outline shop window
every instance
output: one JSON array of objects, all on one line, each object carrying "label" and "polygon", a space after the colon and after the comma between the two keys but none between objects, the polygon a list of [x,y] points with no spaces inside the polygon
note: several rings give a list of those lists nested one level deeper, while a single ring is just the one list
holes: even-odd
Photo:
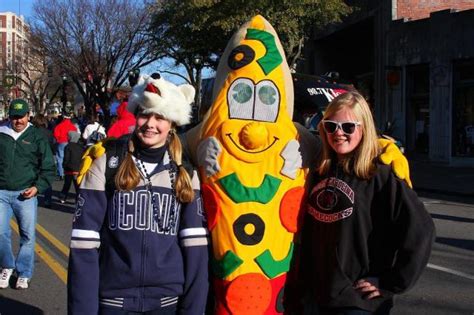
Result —
[{"label": "shop window", "polygon": [[454,75],[454,86],[453,100],[452,145],[452,155],[456,157],[474,157],[474,60],[455,63],[453,75]]},{"label": "shop window", "polygon": [[425,64],[419,65],[407,67],[407,121],[406,125],[407,129],[407,149],[409,153],[426,154],[429,152],[429,133],[430,125],[429,96],[430,92],[429,77],[429,66]]}]

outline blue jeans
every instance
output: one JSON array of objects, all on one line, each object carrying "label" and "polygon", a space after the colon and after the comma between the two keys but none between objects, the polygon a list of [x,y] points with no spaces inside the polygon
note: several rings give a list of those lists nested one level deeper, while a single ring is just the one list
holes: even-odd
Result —
[{"label": "blue jeans", "polygon": [[67,143],[58,143],[57,146],[56,153],[56,157],[58,174],[60,177],[64,177],[63,161],[64,157],[64,150]]},{"label": "blue jeans", "polygon": [[[34,266],[35,228],[37,216],[37,197],[26,199],[21,196],[22,191],[14,191],[0,190],[0,268],[6,268],[15,269],[19,277],[31,278],[33,273]],[[13,214],[14,214],[18,223],[20,235],[20,246],[16,261],[12,252],[11,235],[10,220]]]}]

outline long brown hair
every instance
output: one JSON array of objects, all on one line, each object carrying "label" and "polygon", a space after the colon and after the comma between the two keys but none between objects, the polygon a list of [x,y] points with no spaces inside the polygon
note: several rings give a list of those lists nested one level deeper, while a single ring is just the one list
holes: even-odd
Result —
[{"label": "long brown hair", "polygon": [[115,179],[115,185],[118,190],[123,191],[128,191],[133,189],[139,184],[140,180],[140,173],[135,164],[133,160],[132,156],[135,150],[134,140],[135,136],[133,135],[128,142],[128,149],[126,155],[119,168],[116,174]]},{"label": "long brown hair", "polygon": [[[369,106],[363,97],[358,92],[348,92],[338,96],[332,100],[325,111],[323,119],[326,119],[340,110],[344,108],[350,108],[357,120],[362,124],[358,127],[362,129],[362,137],[358,146],[340,162],[343,167],[345,173],[353,173],[358,177],[364,179],[368,179],[372,177],[376,170],[376,166],[375,162],[380,150],[377,140],[377,134],[371,111]],[[320,175],[324,175],[328,173],[331,167],[332,163],[338,163],[337,158],[335,153],[329,144],[327,138],[327,134],[321,122],[318,127],[319,132],[323,145],[321,157],[317,169]]]},{"label": "long brown hair", "polygon": [[32,120],[32,124],[37,127],[47,128],[48,126],[48,121],[44,114],[39,113],[37,114],[36,114]]},{"label": "long brown hair", "polygon": [[192,187],[191,179],[188,173],[182,164],[182,145],[180,140],[174,128],[170,132],[170,141],[169,146],[171,158],[178,166],[178,174],[175,187],[178,200],[182,202],[191,202],[194,198],[194,191]]},{"label": "long brown hair", "polygon": [[[169,133],[169,144],[170,159],[176,163],[178,167],[178,172],[175,184],[176,197],[180,202],[185,203],[191,202],[194,198],[194,191],[192,187],[191,179],[185,168],[182,165],[182,145],[173,127]],[[135,134],[134,134],[128,142],[128,149],[126,155],[117,172],[115,178],[115,184],[117,189],[121,191],[128,191],[136,188],[140,181],[141,175],[134,162],[132,156],[135,150],[134,141],[139,141]]]}]

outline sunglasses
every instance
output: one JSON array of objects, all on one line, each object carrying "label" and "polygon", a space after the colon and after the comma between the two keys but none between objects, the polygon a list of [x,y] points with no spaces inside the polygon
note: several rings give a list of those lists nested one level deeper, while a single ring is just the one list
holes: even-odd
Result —
[{"label": "sunglasses", "polygon": [[340,122],[329,120],[322,120],[323,126],[326,132],[330,134],[334,133],[336,132],[338,128],[342,130],[344,134],[349,135],[353,134],[355,131],[357,126],[361,125],[361,123],[359,122],[345,121],[347,122]]}]

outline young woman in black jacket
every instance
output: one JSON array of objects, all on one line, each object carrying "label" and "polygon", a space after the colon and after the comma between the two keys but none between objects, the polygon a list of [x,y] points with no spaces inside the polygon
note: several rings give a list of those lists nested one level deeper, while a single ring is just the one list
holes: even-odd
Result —
[{"label": "young woman in black jacket", "polygon": [[323,149],[317,169],[316,182],[309,195],[302,237],[301,279],[306,290],[305,314],[388,314],[393,304],[392,295],[401,293],[413,286],[427,264],[435,234],[433,221],[414,191],[392,173],[389,166],[377,162],[380,153],[375,126],[369,106],[359,93],[349,92],[337,97],[330,103],[319,126]]},{"label": "young woman in black jacket", "polygon": [[74,184],[76,195],[77,195],[79,188],[77,181],[77,177],[79,173],[81,162],[82,154],[84,153],[85,149],[83,145],[80,141],[80,133],[72,131],[68,131],[68,139],[69,141],[65,148],[64,153],[63,166],[65,175],[63,189],[62,187],[60,202],[64,204],[67,200],[68,195],[71,184]]}]

